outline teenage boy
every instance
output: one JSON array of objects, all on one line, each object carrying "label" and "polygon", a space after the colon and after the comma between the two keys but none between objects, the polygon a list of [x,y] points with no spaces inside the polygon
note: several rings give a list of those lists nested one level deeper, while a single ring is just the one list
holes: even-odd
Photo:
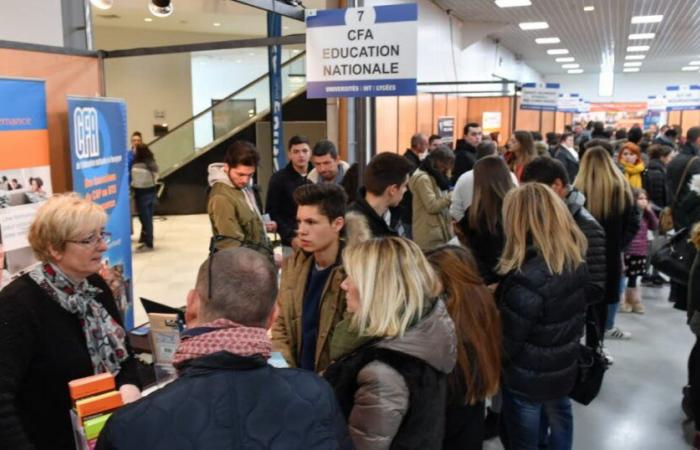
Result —
[{"label": "teenage boy", "polygon": [[299,187],[293,194],[297,207],[297,215],[299,248],[283,264],[278,298],[279,314],[272,329],[272,340],[275,350],[281,352],[290,366],[321,372],[331,363],[330,343],[337,324],[341,321],[345,310],[345,295],[340,285],[344,278],[341,257],[342,246],[341,233],[344,226],[345,205],[347,201],[346,194],[340,186],[333,184],[310,184]]}]

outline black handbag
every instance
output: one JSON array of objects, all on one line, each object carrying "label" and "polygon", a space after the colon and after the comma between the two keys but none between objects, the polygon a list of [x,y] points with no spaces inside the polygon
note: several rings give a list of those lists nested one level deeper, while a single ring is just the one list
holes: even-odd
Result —
[{"label": "black handbag", "polygon": [[689,240],[689,229],[685,227],[668,239],[666,243],[658,248],[651,256],[651,263],[656,269],[670,277],[675,282],[686,286],[689,282],[690,270],[695,257],[696,249]]},{"label": "black handbag", "polygon": [[[598,336],[596,348],[592,348],[579,343],[578,370],[575,384],[569,395],[570,398],[583,405],[588,405],[596,398],[601,388],[605,371],[609,368],[609,364],[603,353]],[[597,335],[597,326],[590,327],[594,329]]]}]

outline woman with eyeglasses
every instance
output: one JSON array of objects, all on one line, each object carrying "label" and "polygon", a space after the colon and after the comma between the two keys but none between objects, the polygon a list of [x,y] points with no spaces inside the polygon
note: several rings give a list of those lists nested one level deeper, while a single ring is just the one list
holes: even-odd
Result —
[{"label": "woman with eyeglasses", "polygon": [[104,232],[107,216],[101,207],[74,194],[53,196],[39,208],[28,234],[29,243],[39,262],[32,270],[13,281],[0,292],[0,449],[75,450],[69,411],[71,407],[68,384],[71,380],[106,372],[115,375],[118,387],[125,403],[140,398],[137,364],[126,340],[126,335],[110,288],[97,273],[101,269],[102,255],[108,249],[109,234]]}]

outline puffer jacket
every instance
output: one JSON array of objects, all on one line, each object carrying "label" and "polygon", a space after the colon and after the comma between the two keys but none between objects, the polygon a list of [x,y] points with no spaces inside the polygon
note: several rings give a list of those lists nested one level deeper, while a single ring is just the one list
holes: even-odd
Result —
[{"label": "puffer jacket", "polygon": [[127,450],[138,449],[161,450],[180,448],[195,450],[235,449],[242,450],[284,449],[289,450],[307,449],[311,450],[348,449],[353,448],[347,436],[347,429],[330,386],[315,374],[298,369],[278,369],[268,365],[263,357],[242,357],[223,351],[187,361],[176,380],[141,400],[123,407],[113,414],[99,438],[96,450]]},{"label": "puffer jacket", "polygon": [[648,197],[652,205],[653,210],[658,213],[664,208],[669,205],[671,201],[666,185],[666,166],[658,159],[653,159],[649,161],[647,169],[643,175],[643,188],[647,191]]},{"label": "puffer jacket", "polygon": [[333,386],[343,412],[348,420],[349,432],[356,450],[386,450],[391,449],[414,450],[441,450],[444,432],[447,380],[447,376],[454,368],[456,361],[456,338],[454,325],[442,301],[437,301],[429,313],[401,337],[373,341],[344,356],[330,366],[323,375]]},{"label": "puffer jacket", "polygon": [[436,181],[430,174],[418,168],[409,180],[409,188],[413,195],[412,206],[412,227],[413,239],[422,250],[429,250],[446,243],[453,237],[449,208],[451,201],[451,195],[440,190]]},{"label": "puffer jacket", "polygon": [[588,242],[588,246],[585,258],[587,264],[589,275],[589,281],[586,288],[587,294],[587,303],[590,305],[604,300],[606,277],[606,245],[605,232],[603,228],[584,206],[586,199],[584,195],[579,191],[571,187],[565,200],[568,208],[578,226],[585,236]]},{"label": "puffer jacket", "polygon": [[[278,297],[279,314],[271,330],[273,347],[277,351],[281,352],[288,364],[292,367],[298,367],[302,341],[302,313],[306,282],[314,260],[313,255],[300,249],[286,259],[282,268],[280,285]],[[321,297],[315,360],[315,372],[322,372],[330,363],[330,344],[337,324],[342,320],[346,307],[345,292],[339,287],[345,277],[343,266],[339,265],[332,269]]]},{"label": "puffer jacket", "polygon": [[521,268],[508,274],[500,285],[497,294],[502,321],[504,352],[503,383],[508,389],[534,401],[546,401],[568,396],[575,382],[578,368],[579,342],[583,332],[586,303],[586,286],[588,279],[586,266],[582,263],[576,270],[567,270],[558,275],[550,273],[542,257],[538,255],[535,248],[531,247],[526,252],[526,259]]},{"label": "puffer jacket", "polygon": [[210,187],[208,198],[207,209],[214,235],[230,236],[234,238],[221,240],[217,245],[217,249],[223,249],[245,245],[267,255],[272,253],[260,212],[251,207],[248,203],[242,189],[236,188],[231,182],[222,163],[214,163],[209,166],[209,175],[208,180]]}]

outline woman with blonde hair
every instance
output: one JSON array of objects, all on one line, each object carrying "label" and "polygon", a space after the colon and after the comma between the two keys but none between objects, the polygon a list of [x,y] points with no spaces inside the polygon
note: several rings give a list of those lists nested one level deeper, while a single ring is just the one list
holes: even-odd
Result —
[{"label": "woman with blonde hair", "polygon": [[456,358],[456,341],[454,325],[443,302],[437,298],[441,290],[438,278],[416,244],[401,238],[390,237],[369,240],[345,248],[343,259],[347,277],[340,286],[346,293],[348,313],[352,313],[352,327],[366,342],[330,365],[323,375],[333,387],[349,426],[350,435],[357,450],[386,450],[392,448],[423,450],[441,449],[445,422],[447,375],[454,369]]},{"label": "woman with blonde hair", "polygon": [[436,271],[445,292],[447,309],[454,323],[457,337],[457,365],[448,378],[446,426],[442,450],[474,450],[482,448],[484,435],[485,398],[494,396],[499,389],[501,366],[501,328],[500,317],[492,294],[479,275],[474,259],[466,248],[455,246],[443,246],[427,253],[428,260]]},{"label": "woman with blonde hair", "polygon": [[71,404],[68,381],[102,373],[112,373],[116,378],[116,383],[125,402],[140,398],[138,366],[127,341],[119,313],[110,288],[97,273],[101,268],[103,253],[107,250],[111,235],[104,230],[108,218],[102,207],[75,195],[60,195],[48,199],[38,210],[28,233],[29,244],[40,263],[28,273],[14,280],[0,292],[0,412],[0,449],[75,450],[70,414]]},{"label": "woman with blonde hair", "polygon": [[583,156],[578,174],[573,184],[586,198],[585,206],[604,229],[606,237],[606,267],[605,302],[594,305],[600,336],[616,339],[629,339],[632,335],[613,325],[621,295],[625,291],[622,282],[622,254],[635,237],[640,225],[640,215],[634,202],[631,186],[619,169],[615,165],[611,156],[604,148],[596,146],[588,149]]},{"label": "woman with blonde hair", "polygon": [[571,449],[573,440],[573,419],[569,395],[574,385],[578,371],[579,341],[583,332],[586,298],[587,272],[584,259],[587,244],[585,237],[576,225],[564,202],[548,187],[539,183],[528,183],[508,193],[503,208],[506,243],[498,269],[505,277],[499,286],[498,293],[503,329],[503,413],[507,438],[511,449],[537,449],[539,444],[554,450]]}]

